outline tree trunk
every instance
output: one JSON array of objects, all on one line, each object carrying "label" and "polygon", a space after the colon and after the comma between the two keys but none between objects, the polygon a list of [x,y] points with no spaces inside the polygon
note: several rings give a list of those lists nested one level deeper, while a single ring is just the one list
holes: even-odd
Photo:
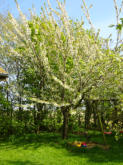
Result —
[{"label": "tree trunk", "polygon": [[90,121],[92,110],[90,101],[86,100],[85,103],[86,107],[85,116],[85,129],[88,129],[90,124]]},{"label": "tree trunk", "polygon": [[80,129],[81,125],[81,116],[79,111],[78,118],[78,126]]},{"label": "tree trunk", "polygon": [[43,105],[39,103],[37,103],[37,114],[36,118],[37,122],[37,132],[39,133],[40,132],[42,128],[42,124],[43,118],[42,113]]},{"label": "tree trunk", "polygon": [[113,118],[113,128],[114,126],[114,125],[118,123],[118,108],[117,107],[118,103],[115,99],[113,103],[114,103],[114,109],[112,114]]},{"label": "tree trunk", "polygon": [[68,108],[64,108],[63,106],[62,110],[63,116],[63,125],[62,138],[65,139],[68,137],[68,125],[69,113],[69,109]]},{"label": "tree trunk", "polygon": [[93,101],[92,105],[92,109],[93,113],[92,111],[93,115],[94,127],[95,128],[97,128],[97,123],[98,117],[96,112],[97,110],[97,106],[96,101]]},{"label": "tree trunk", "polygon": [[19,108],[19,119],[18,117],[19,121],[23,122],[21,121],[23,121],[23,116],[22,111],[23,113],[22,102],[22,98],[20,93],[18,98]]},{"label": "tree trunk", "polygon": [[95,110],[93,110],[94,123],[94,128],[97,128],[97,115]]}]

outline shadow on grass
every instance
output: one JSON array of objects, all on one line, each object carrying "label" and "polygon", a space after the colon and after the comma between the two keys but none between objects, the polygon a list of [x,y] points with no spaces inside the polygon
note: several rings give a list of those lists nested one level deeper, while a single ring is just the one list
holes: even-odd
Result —
[{"label": "shadow on grass", "polygon": [[[78,155],[79,157],[83,156],[88,159],[89,162],[101,163],[105,163],[110,162],[120,164],[118,163],[123,163],[123,139],[118,141],[117,143],[112,136],[108,137],[107,136],[107,141],[110,146],[110,149],[106,150],[96,147],[95,147],[91,149],[85,149],[85,151],[84,153],[82,148],[72,147],[67,147],[67,148],[69,151],[69,155],[73,156],[77,156]],[[94,141],[98,143],[103,143],[102,137],[98,135],[97,137],[93,138],[93,142]]]},{"label": "shadow on grass", "polygon": [[92,149],[85,149],[87,150],[83,153],[84,152],[80,149],[69,149],[70,153],[69,151],[69,155],[73,156],[77,156],[78,155],[79,157],[84,156],[86,159],[87,157],[89,162],[102,163],[110,162],[115,163],[123,163],[123,155],[122,157],[123,153],[122,150],[117,149],[119,148],[114,148],[107,150],[103,150],[97,147],[96,147]]},{"label": "shadow on grass", "polygon": [[6,164],[7,165],[7,164],[12,165],[43,165],[45,165],[40,163],[40,164],[39,163],[35,163],[34,161],[34,163],[30,161],[24,161],[16,160],[18,161],[13,161],[7,160],[9,161],[3,161],[2,163]]},{"label": "shadow on grass", "polygon": [[[74,157],[74,156],[87,158],[89,162],[98,163],[104,163],[111,162],[112,164],[115,163],[120,164],[118,163],[123,163],[123,139],[116,142],[112,136],[108,137],[107,138],[108,144],[112,147],[108,150],[104,150],[97,147],[90,149],[85,149],[85,153],[82,148],[78,148],[67,144],[69,143],[67,142],[71,142],[76,140],[85,141],[84,137],[80,136],[73,135],[67,140],[62,140],[60,136],[58,134],[48,133],[42,133],[38,135],[36,135],[34,134],[22,136],[22,137],[15,138],[13,142],[11,144],[9,141],[4,143],[0,143],[0,148],[5,147],[9,150],[9,149],[14,148],[23,147],[26,151],[26,149],[30,149],[34,150],[42,146],[48,146],[53,147],[60,150],[61,149],[65,149],[69,152],[65,153],[66,155],[67,156]],[[12,164],[23,165],[29,165],[27,164],[34,165],[32,164],[36,165],[35,163],[29,162],[28,161],[22,162],[17,161],[19,162],[10,161],[8,164]],[[92,137],[92,140],[99,143],[103,143],[102,138],[100,135],[96,135]],[[9,143],[9,145],[6,145],[6,143]],[[44,164],[39,164],[42,165]]]}]

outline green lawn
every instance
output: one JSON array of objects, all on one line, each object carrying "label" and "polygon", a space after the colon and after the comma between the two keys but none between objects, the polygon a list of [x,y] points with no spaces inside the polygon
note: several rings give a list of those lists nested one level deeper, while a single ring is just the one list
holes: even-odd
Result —
[{"label": "green lawn", "polygon": [[[58,134],[44,133],[41,134],[37,136],[35,135],[28,135],[16,138],[12,137],[7,140],[2,140],[1,138],[0,145],[0,165],[100,165],[123,165],[123,142],[121,139],[119,142],[115,142],[112,136],[108,137],[108,142],[111,146],[112,147],[108,150],[103,150],[99,148],[88,149],[87,148],[85,154],[81,148],[72,147],[67,145],[68,140],[70,142],[76,140],[85,140],[83,137],[79,136],[71,136],[67,141],[63,141]],[[102,143],[102,139],[100,135],[93,135],[93,138],[90,140],[96,141]]]}]

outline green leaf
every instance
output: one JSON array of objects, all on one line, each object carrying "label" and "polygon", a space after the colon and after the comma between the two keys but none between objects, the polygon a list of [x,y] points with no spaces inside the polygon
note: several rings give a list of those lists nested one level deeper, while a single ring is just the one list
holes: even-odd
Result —
[{"label": "green leaf", "polygon": [[115,26],[116,25],[112,24],[108,26],[111,28]]},{"label": "green leaf", "polygon": [[121,31],[122,29],[122,24],[118,24],[116,27],[116,29]]},{"label": "green leaf", "polygon": [[122,24],[123,26],[123,18],[120,18]]}]

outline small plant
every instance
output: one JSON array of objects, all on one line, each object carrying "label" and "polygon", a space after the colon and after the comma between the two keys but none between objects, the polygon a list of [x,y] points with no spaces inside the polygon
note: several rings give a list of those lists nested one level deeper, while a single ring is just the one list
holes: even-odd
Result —
[{"label": "small plant", "polygon": [[11,135],[9,138],[9,141],[13,143],[14,143],[16,139],[15,135]]}]

